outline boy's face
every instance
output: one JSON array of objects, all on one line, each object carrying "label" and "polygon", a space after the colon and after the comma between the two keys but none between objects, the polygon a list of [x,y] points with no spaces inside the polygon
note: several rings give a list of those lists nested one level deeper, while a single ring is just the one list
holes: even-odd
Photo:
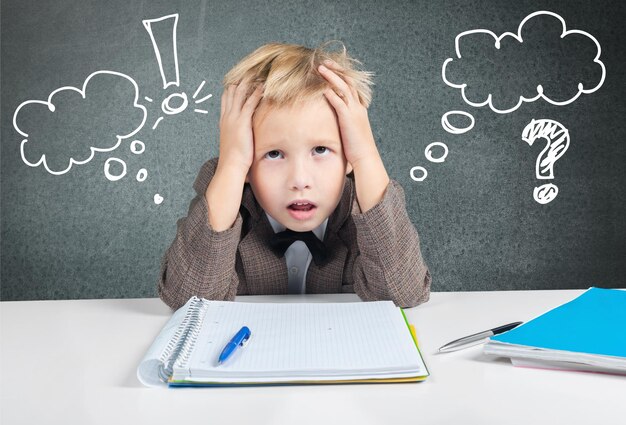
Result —
[{"label": "boy's face", "polygon": [[261,104],[257,109],[253,122],[254,144],[254,158],[247,179],[258,202],[269,215],[289,229],[299,232],[309,231],[320,225],[335,209],[341,197],[344,184],[344,176],[351,170],[344,156],[338,123],[334,110],[324,97],[310,101],[293,106],[267,110],[266,104]]}]

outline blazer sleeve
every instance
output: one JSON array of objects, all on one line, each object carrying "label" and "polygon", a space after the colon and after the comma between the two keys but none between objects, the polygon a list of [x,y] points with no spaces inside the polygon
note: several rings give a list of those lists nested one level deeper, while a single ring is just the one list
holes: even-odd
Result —
[{"label": "blazer sleeve", "polygon": [[418,233],[408,217],[403,189],[396,181],[391,180],[381,201],[365,213],[361,213],[356,200],[353,207],[352,216],[356,228],[359,253],[355,260],[353,273],[354,281],[354,290],[362,300],[391,300],[400,307],[412,307],[427,301],[430,293],[431,277],[429,270],[422,257]]},{"label": "blazer sleeve", "polygon": [[217,232],[212,229],[208,220],[208,209],[205,192],[217,166],[217,158],[204,163],[194,184],[196,195],[190,204],[187,216],[178,220],[175,239],[167,250],[161,262],[161,270],[158,285],[158,294],[163,301],[173,309],[177,309],[186,303],[191,296],[196,296],[216,300],[234,300],[240,282],[235,267],[237,250],[242,228],[242,217],[239,213],[232,228]]}]

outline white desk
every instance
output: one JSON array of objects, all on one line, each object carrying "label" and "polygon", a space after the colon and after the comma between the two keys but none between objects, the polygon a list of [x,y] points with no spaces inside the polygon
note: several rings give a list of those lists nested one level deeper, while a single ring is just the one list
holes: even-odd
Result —
[{"label": "white desk", "polygon": [[[455,338],[517,320],[527,320],[583,292],[573,291],[544,291],[433,293],[428,303],[407,311],[410,321],[415,324],[422,352],[431,375],[424,383],[277,387],[152,389],[143,387],[136,378],[136,367],[155,336],[171,315],[169,310],[159,299],[0,302],[1,332],[0,421],[3,425],[24,424],[187,424],[200,423],[223,424],[247,423],[264,424],[477,424],[626,424],[626,378],[621,376],[515,368],[507,360],[490,358],[482,355],[480,346],[448,354],[435,354],[438,347]],[[356,301],[355,295],[323,295],[319,296],[241,297],[237,301]]]}]

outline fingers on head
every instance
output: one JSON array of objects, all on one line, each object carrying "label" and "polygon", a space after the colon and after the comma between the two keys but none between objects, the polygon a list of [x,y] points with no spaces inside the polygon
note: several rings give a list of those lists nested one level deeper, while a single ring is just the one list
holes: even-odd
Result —
[{"label": "fingers on head", "polygon": [[221,100],[221,110],[222,114],[229,111],[232,107],[234,94],[235,93],[236,85],[231,84],[226,87],[223,92]]},{"label": "fingers on head", "polygon": [[321,70],[324,77],[339,96],[343,98],[347,101],[349,95],[354,95],[354,81],[349,76],[345,75],[341,75],[336,72],[340,69],[332,69],[329,67],[325,67],[329,69],[328,71]]},{"label": "fingers on head", "polygon": [[341,110],[347,107],[347,104],[344,98],[340,97],[338,93],[332,88],[329,88],[324,91],[324,94],[331,105],[337,110]]},{"label": "fingers on head", "polygon": [[240,83],[235,86],[235,96],[238,97],[244,97],[249,87],[249,82],[245,81],[241,81]]},{"label": "fingers on head", "polygon": [[226,108],[226,102],[227,94],[227,90],[224,90],[222,95],[221,98],[221,115],[224,115]]},{"label": "fingers on head", "polygon": [[344,71],[344,68],[336,62],[330,59],[325,59],[322,64],[332,69],[339,71]]},{"label": "fingers on head", "polygon": [[260,84],[258,84],[251,93],[244,104],[242,109],[247,111],[247,112],[251,113],[255,110],[263,96],[263,86]]},{"label": "fingers on head", "polygon": [[330,59],[323,60],[323,65],[335,71],[341,73],[340,78],[344,80],[350,88],[351,93],[358,99],[358,92],[356,88],[355,80],[347,74],[345,68],[340,65],[336,62]]}]

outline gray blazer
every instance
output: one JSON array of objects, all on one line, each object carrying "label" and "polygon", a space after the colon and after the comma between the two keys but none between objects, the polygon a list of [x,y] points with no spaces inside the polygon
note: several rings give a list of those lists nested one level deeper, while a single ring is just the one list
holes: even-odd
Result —
[{"label": "gray blazer", "polygon": [[[209,225],[205,191],[214,174],[218,159],[214,158],[203,165],[193,185],[197,195],[191,202],[187,217],[178,220],[176,237],[163,257],[158,289],[161,299],[173,309],[180,308],[192,295],[217,300],[232,300],[238,295],[287,294],[288,274],[285,258],[278,258],[270,249],[266,242],[274,232],[264,212],[256,200],[248,183],[244,187],[241,206],[234,225],[225,231],[215,232]],[[411,307],[428,300],[431,281],[430,273],[421,256],[418,234],[407,215],[403,188],[396,182],[391,181],[381,202],[365,213],[361,213],[356,198],[353,174],[346,177],[342,197],[336,209],[329,218],[324,241],[330,252],[331,260],[321,268],[311,261],[306,277],[306,293],[331,293],[354,292],[363,300],[392,300],[398,306]]]}]

